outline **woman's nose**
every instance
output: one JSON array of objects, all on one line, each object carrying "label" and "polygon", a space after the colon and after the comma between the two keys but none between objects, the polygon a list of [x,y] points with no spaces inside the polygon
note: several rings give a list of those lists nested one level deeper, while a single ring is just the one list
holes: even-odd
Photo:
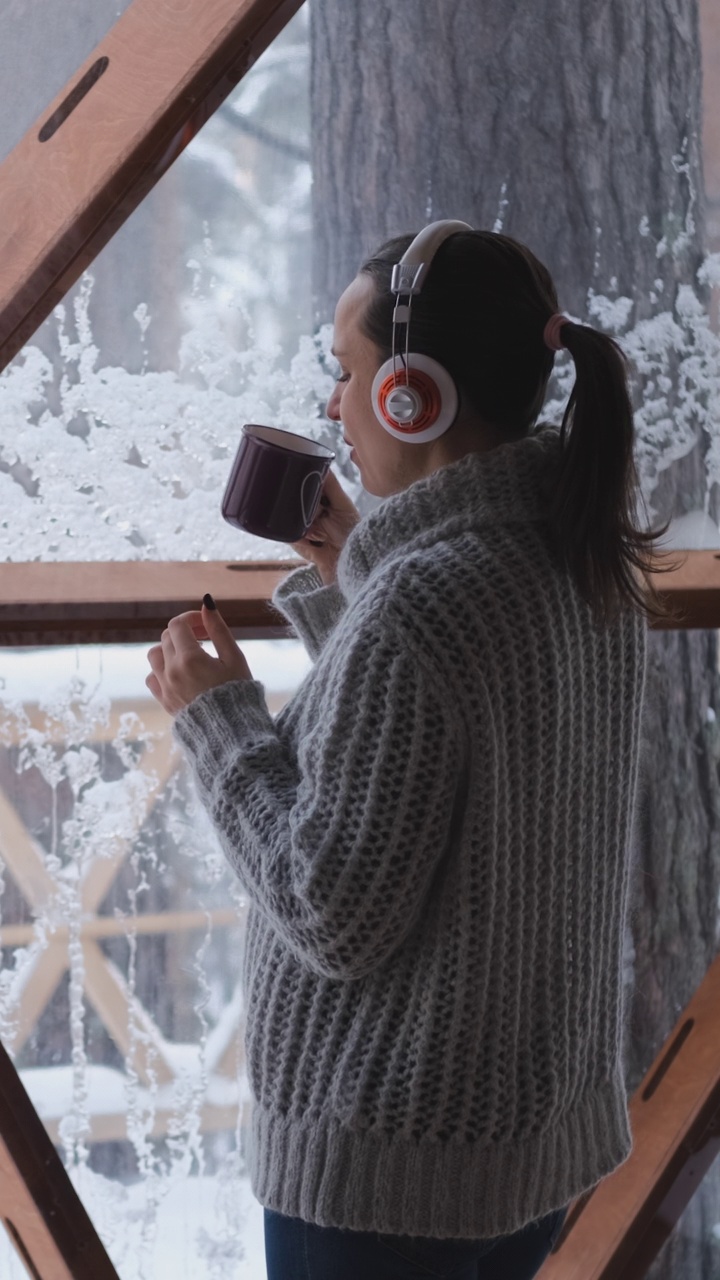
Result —
[{"label": "woman's nose", "polygon": [[336,385],[328,401],[326,409],[326,416],[333,421],[340,422],[340,391],[339,384]]}]

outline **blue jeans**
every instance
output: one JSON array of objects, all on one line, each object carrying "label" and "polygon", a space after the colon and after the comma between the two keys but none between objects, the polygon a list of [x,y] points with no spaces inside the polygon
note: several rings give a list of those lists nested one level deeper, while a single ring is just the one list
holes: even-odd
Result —
[{"label": "blue jeans", "polygon": [[553,1212],[513,1234],[483,1241],[445,1240],[342,1230],[321,1227],[265,1209],[265,1244],[268,1280],[429,1280],[433,1277],[451,1280],[529,1280],[536,1275],[559,1235],[566,1212],[565,1208]]}]

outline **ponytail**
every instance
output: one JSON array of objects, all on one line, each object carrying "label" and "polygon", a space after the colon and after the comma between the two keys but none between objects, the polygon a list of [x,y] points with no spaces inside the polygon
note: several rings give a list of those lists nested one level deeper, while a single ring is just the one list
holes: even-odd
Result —
[{"label": "ponytail", "polygon": [[[647,580],[660,569],[652,560],[654,540],[665,530],[644,531],[635,525],[639,489],[633,454],[633,416],[623,352],[613,340],[601,332],[559,316],[557,294],[548,270],[527,247],[502,233],[479,231],[458,232],[441,244],[421,293],[413,301],[412,348],[437,360],[449,372],[466,403],[500,440],[517,441],[531,432],[541,412],[553,366],[554,351],[566,346],[575,361],[576,380],[561,426],[562,447],[553,490],[548,496],[557,554],[600,622],[629,606],[654,619],[664,613]],[[392,270],[414,238],[410,235],[386,242],[359,270],[372,278],[376,289],[362,317],[362,327],[385,361],[391,354],[395,297],[391,287]]]},{"label": "ponytail", "polygon": [[568,321],[561,326],[562,344],[569,351],[575,363],[576,379],[561,425],[561,459],[551,500],[551,520],[560,554],[584,598],[592,606],[599,621],[610,621],[626,605],[652,617],[662,616],[663,611],[648,584],[654,542],[661,531],[644,531],[636,527],[636,501],[639,490],[633,451],[633,416],[624,355],[616,341],[592,328]]}]

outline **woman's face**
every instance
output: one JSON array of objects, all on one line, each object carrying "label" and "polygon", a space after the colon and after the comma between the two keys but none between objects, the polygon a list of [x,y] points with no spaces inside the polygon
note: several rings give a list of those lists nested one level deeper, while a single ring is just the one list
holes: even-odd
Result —
[{"label": "woman's face", "polygon": [[374,283],[369,275],[358,275],[347,288],[338,302],[335,315],[333,352],[340,366],[340,374],[327,406],[327,416],[342,425],[344,438],[352,447],[351,459],[358,468],[363,486],[369,493],[384,497],[403,489],[421,474],[425,451],[422,446],[407,444],[394,438],[380,425],[372,406],[371,388],[376,373],[383,361],[380,351],[361,329],[360,322],[374,291]]}]

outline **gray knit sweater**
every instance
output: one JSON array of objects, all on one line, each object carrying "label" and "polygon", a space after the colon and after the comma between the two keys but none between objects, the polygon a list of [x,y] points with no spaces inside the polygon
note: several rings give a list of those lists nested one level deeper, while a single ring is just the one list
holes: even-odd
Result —
[{"label": "gray knit sweater", "polygon": [[622,947],[644,666],[644,625],[633,613],[600,628],[550,551],[542,504],[559,446],[554,430],[451,464],[386,501],[354,529],[339,560],[338,587],[324,588],[313,568],[296,570],[280,588],[275,602],[304,639],[316,662],[293,698],[274,720],[257,682],[232,682],[197,697],[175,720],[204,802],[251,903],[246,947],[247,1063],[255,1103],[250,1177],[263,1205],[322,1225],[442,1237],[484,1237],[510,1232],[588,1189],[628,1156],[631,1144],[622,1069]]}]

